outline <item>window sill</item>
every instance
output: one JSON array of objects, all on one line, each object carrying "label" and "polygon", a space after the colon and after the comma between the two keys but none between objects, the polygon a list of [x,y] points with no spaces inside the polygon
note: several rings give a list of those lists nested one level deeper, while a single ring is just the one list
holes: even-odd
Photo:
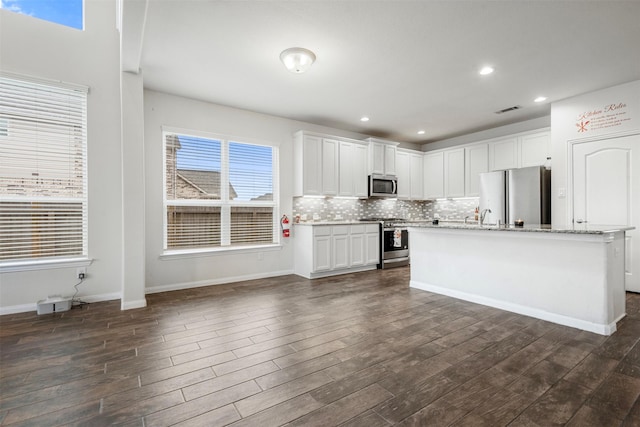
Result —
[{"label": "window sill", "polygon": [[198,249],[182,250],[172,250],[163,252],[159,257],[160,260],[165,260],[185,258],[203,257],[249,253],[268,252],[281,250],[283,246],[282,244],[274,244],[272,245],[251,246],[233,247],[228,247],[212,249],[211,248],[196,250]]},{"label": "window sill", "polygon": [[65,268],[86,267],[90,266],[94,259],[84,258],[68,258],[66,259],[54,260],[50,259],[46,260],[33,260],[25,261],[0,263],[0,273],[19,272],[24,271],[45,270],[50,269]]}]

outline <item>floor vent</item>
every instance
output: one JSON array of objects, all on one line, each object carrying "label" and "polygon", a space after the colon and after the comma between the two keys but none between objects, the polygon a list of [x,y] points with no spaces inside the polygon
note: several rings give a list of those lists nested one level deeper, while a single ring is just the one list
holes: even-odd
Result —
[{"label": "floor vent", "polygon": [[517,105],[515,106],[514,106],[500,110],[495,112],[496,114],[500,114],[505,113],[511,111],[518,110],[522,108],[522,106]]}]

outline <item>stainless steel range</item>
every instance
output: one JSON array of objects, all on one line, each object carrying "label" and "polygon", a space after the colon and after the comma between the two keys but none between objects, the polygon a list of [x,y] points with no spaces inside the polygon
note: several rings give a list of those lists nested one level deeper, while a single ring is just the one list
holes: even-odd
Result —
[{"label": "stainless steel range", "polygon": [[376,221],[380,223],[380,263],[377,268],[386,269],[384,268],[398,267],[408,265],[410,261],[409,252],[409,241],[408,230],[405,224],[405,220],[401,218],[364,218],[360,221]]}]

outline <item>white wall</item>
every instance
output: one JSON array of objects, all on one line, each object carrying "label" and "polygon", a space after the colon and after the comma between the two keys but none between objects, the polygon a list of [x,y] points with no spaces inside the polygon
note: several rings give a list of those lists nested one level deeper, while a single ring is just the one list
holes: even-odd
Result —
[{"label": "white wall", "polygon": [[538,118],[529,120],[472,133],[459,136],[422,145],[422,151],[426,152],[436,150],[453,147],[459,145],[473,143],[527,131],[550,127],[550,115]]},{"label": "white wall", "polygon": [[[574,97],[552,104],[551,117],[552,158],[553,165],[552,182],[552,223],[559,227],[570,226],[569,200],[571,193],[568,176],[569,162],[568,148],[570,141],[575,141],[606,138],[640,131],[640,80]],[[591,122],[582,131],[579,125],[587,121]],[[612,111],[606,111],[609,105],[620,106]],[[610,122],[606,123],[602,120],[610,120],[605,116],[614,116]]]},{"label": "white wall", "polygon": [[[5,71],[89,86],[88,107],[89,256],[95,260],[87,270],[88,278],[80,288],[80,296],[93,296],[98,299],[119,298],[122,280],[121,255],[122,242],[121,197],[121,162],[119,36],[116,30],[116,9],[114,0],[85,0],[85,32],[0,9],[0,67]],[[75,267],[25,272],[1,273],[0,278],[0,314],[30,307],[35,310],[35,301],[51,294],[72,295],[76,282]]]},{"label": "white wall", "polygon": [[144,90],[145,122],[146,238],[146,282],[147,292],[175,289],[293,273],[293,245],[286,239],[281,249],[234,253],[213,254],[165,259],[160,259],[163,249],[163,208],[162,197],[163,179],[162,148],[162,126],[226,135],[262,141],[279,147],[280,161],[280,211],[290,216],[292,211],[293,177],[292,154],[293,133],[301,129],[363,140],[365,135],[352,133],[204,102],[148,90]]}]

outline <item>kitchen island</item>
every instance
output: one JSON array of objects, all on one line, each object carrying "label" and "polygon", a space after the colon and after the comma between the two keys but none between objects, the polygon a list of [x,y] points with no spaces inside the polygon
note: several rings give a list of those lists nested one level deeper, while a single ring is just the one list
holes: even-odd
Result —
[{"label": "kitchen island", "polygon": [[567,229],[558,229],[548,226],[503,227],[459,224],[439,224],[416,223],[408,225],[411,243],[411,287],[445,295],[510,311],[608,336],[616,331],[616,324],[625,314],[625,231],[634,228],[623,226],[583,226]]}]

